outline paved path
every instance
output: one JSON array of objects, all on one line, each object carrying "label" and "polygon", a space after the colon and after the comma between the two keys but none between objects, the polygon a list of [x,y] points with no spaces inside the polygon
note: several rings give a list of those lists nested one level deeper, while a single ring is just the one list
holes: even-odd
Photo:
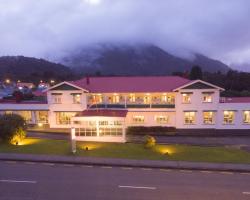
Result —
[{"label": "paved path", "polygon": [[250,174],[202,171],[172,170],[150,169],[138,168],[112,167],[86,166],[63,164],[34,163],[30,162],[23,163],[15,162],[0,162],[0,199],[17,199],[26,200],[30,199],[43,200],[66,199],[115,200],[164,200],[168,199],[175,200],[212,200],[246,200],[250,199]]}]

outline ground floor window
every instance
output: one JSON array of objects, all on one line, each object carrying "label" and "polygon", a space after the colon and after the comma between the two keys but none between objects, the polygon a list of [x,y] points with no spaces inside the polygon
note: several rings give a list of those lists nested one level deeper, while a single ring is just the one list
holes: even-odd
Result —
[{"label": "ground floor window", "polygon": [[132,123],[138,124],[142,124],[146,121],[145,120],[144,116],[133,116],[132,120],[134,122]]},{"label": "ground floor window", "polygon": [[28,123],[32,122],[32,115],[31,111],[16,111],[16,115],[17,114],[23,117],[26,122]]},{"label": "ground floor window", "polygon": [[243,114],[243,123],[246,124],[250,124],[250,111],[244,111]]},{"label": "ground floor window", "polygon": [[122,132],[122,128],[116,127],[107,127],[105,128],[103,127],[99,129],[99,132],[100,136],[121,136],[123,131]]},{"label": "ground floor window", "polygon": [[223,123],[226,124],[233,124],[234,123],[235,115],[235,111],[224,111],[223,114],[224,118],[223,119]]},{"label": "ground floor window", "polygon": [[192,111],[193,112],[184,112],[184,123],[187,124],[195,124],[195,117],[196,113]]},{"label": "ground floor window", "polygon": [[155,116],[155,121],[159,124],[164,124],[168,123],[168,116],[165,116],[161,115],[159,116]]},{"label": "ground floor window", "polygon": [[71,118],[75,116],[77,113],[78,112],[56,112],[56,124],[61,125],[69,125],[71,122]]},{"label": "ground floor window", "polygon": [[214,124],[215,122],[215,112],[209,111],[204,111],[203,114],[203,123],[206,124]]},{"label": "ground floor window", "polygon": [[36,111],[36,117],[37,123],[41,123],[46,124],[48,123],[48,111]]}]

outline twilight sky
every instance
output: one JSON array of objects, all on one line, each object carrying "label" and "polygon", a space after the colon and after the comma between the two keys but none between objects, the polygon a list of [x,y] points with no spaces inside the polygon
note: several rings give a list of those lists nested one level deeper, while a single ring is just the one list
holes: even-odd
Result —
[{"label": "twilight sky", "polygon": [[223,61],[228,64],[233,63],[250,63],[250,0],[0,0],[0,55],[20,55],[40,57],[54,59],[65,55],[68,51],[98,43],[114,42],[134,44],[135,43],[152,43],[178,56],[187,56],[194,52],[198,52]]}]

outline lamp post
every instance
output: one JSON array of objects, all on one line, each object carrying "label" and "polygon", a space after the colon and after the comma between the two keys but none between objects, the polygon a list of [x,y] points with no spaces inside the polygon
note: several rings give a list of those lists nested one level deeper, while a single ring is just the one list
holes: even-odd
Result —
[{"label": "lamp post", "polygon": [[73,154],[77,153],[76,152],[76,142],[75,129],[73,126],[71,129],[71,149]]}]

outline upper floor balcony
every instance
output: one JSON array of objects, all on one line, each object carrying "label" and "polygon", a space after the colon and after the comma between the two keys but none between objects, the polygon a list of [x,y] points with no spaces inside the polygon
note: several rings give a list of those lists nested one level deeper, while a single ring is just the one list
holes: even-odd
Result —
[{"label": "upper floor balcony", "polygon": [[136,94],[119,94],[113,93],[115,94],[94,94],[88,95],[87,100],[88,104],[88,108],[175,108],[175,94],[170,93],[149,94],[150,93],[142,94],[140,93]]}]

